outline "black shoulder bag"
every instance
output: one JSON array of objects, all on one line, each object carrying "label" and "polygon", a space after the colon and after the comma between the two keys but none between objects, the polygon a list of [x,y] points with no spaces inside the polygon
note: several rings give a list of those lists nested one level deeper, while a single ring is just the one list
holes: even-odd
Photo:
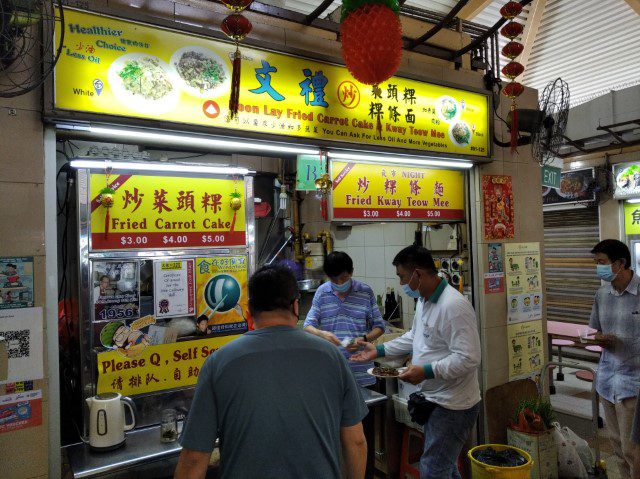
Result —
[{"label": "black shoulder bag", "polygon": [[437,404],[426,399],[422,393],[418,392],[414,392],[409,396],[408,405],[408,410],[411,417],[412,421],[420,425],[425,425],[428,421],[430,416],[437,406]]}]

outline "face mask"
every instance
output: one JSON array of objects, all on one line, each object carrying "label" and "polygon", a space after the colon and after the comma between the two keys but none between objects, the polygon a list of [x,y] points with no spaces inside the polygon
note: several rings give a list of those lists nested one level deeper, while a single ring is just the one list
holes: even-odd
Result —
[{"label": "face mask", "polygon": [[612,282],[616,277],[618,273],[613,273],[611,264],[596,264],[596,273],[599,278],[607,282]]},{"label": "face mask", "polygon": [[338,293],[345,293],[350,290],[352,280],[348,280],[348,281],[344,283],[339,285],[335,283],[331,282],[331,286],[334,291]]},{"label": "face mask", "polygon": [[[411,277],[407,284],[401,285],[403,289],[403,292],[408,296],[412,298],[417,299],[421,297],[419,290],[420,283],[418,283],[418,288],[417,286],[416,290],[411,289],[409,285],[413,278],[413,273]],[[415,275],[415,270],[414,273]]]}]

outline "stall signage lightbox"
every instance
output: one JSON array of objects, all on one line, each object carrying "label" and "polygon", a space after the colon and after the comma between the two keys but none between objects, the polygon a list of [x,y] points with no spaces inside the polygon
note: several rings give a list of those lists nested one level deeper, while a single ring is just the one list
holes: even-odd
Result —
[{"label": "stall signage lightbox", "polygon": [[559,187],[542,186],[543,205],[546,206],[563,204],[586,203],[596,201],[596,193],[593,184],[595,180],[594,168],[588,168],[586,169],[574,170],[561,173]]},{"label": "stall signage lightbox", "polygon": [[624,212],[625,234],[628,235],[640,235],[640,203],[630,203],[626,202],[624,205]]},{"label": "stall signage lightbox", "polygon": [[640,164],[636,163],[625,163],[623,164],[618,164],[613,166],[614,193],[614,198],[619,199],[640,198]]},{"label": "stall signage lightbox", "polygon": [[107,219],[107,210],[100,202],[101,192],[107,181],[104,174],[90,174],[91,246],[93,250],[162,249],[180,249],[196,247],[225,247],[244,246],[246,242],[244,200],[241,200],[241,207],[237,210],[231,209],[231,195],[236,192],[244,193],[244,181],[235,180],[118,174],[114,172],[109,179],[109,186],[115,190],[113,206],[109,210]]},{"label": "stall signage lightbox", "polygon": [[[227,121],[232,64],[230,58],[235,50],[235,45],[115,18],[65,9],[66,28],[63,51],[55,70],[55,105],[57,109],[177,122],[260,133],[484,157],[490,156],[489,108],[487,95],[395,77],[376,87],[360,84],[341,66],[241,46],[242,57],[240,111],[237,120]],[[377,135],[378,118],[382,127],[382,138]]]},{"label": "stall signage lightbox", "polygon": [[332,161],[332,174],[333,186],[332,197],[333,219],[358,220],[394,219],[408,221],[425,220],[464,221],[464,176],[461,171],[439,170],[390,164],[367,164],[351,162]]}]

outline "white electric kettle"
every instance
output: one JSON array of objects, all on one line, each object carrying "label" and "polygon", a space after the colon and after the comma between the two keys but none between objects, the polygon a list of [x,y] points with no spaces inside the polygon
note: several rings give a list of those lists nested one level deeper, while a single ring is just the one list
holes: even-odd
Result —
[{"label": "white electric kettle", "polygon": [[[125,439],[125,431],[132,430],[135,426],[135,406],[132,400],[117,393],[104,393],[85,399],[89,407],[90,416],[89,443],[92,449],[105,451],[112,450],[124,445]],[[125,413],[124,408],[126,404],[131,413],[132,422],[128,425],[125,421]]]}]

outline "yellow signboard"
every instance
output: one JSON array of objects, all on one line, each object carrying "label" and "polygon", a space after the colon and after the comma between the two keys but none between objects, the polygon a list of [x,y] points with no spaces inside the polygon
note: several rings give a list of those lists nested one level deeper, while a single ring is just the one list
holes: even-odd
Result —
[{"label": "yellow signboard", "polygon": [[90,182],[91,204],[91,238],[92,250],[106,250],[158,248],[167,249],[194,247],[219,247],[242,246],[246,244],[244,203],[236,212],[230,207],[231,194],[237,191],[244,192],[244,182],[240,180],[154,176],[113,173],[109,179],[109,186],[115,190],[113,206],[108,210],[100,203],[101,191],[106,185],[107,180],[104,174],[91,174]]},{"label": "yellow signboard", "polygon": [[134,358],[128,358],[117,351],[102,352],[97,355],[98,380],[97,387],[97,393],[116,392],[128,396],[194,385],[206,358],[225,344],[240,336],[234,335],[151,346],[146,347],[140,355]]},{"label": "yellow signboard", "polygon": [[247,278],[247,256],[213,256],[213,257],[196,258],[196,304],[198,321],[204,320],[203,315],[207,320],[206,333],[220,335],[236,334],[246,332],[248,326],[245,313],[248,309]]},{"label": "yellow signboard", "polygon": [[332,199],[333,219],[349,219],[450,220],[464,220],[464,177],[461,171],[438,170],[390,164],[366,164],[351,162],[332,161],[332,178],[333,182]]},{"label": "yellow signboard", "polygon": [[[489,156],[488,96],[481,94],[395,77],[374,88],[355,82],[345,67],[240,46],[242,54],[240,109],[238,120],[226,122],[228,107],[234,45],[104,16],[66,9],[66,27],[63,51],[55,70],[55,104],[58,109],[178,122],[261,133],[478,156]],[[379,123],[383,131],[377,135]]]},{"label": "yellow signboard", "polygon": [[537,320],[507,325],[509,368],[509,380],[525,377],[530,377],[536,372],[540,370],[545,361],[543,343],[544,339],[541,320]]},{"label": "yellow signboard", "polygon": [[625,202],[624,207],[624,212],[625,234],[628,235],[633,235],[640,234],[640,204],[635,203],[631,203]]}]

